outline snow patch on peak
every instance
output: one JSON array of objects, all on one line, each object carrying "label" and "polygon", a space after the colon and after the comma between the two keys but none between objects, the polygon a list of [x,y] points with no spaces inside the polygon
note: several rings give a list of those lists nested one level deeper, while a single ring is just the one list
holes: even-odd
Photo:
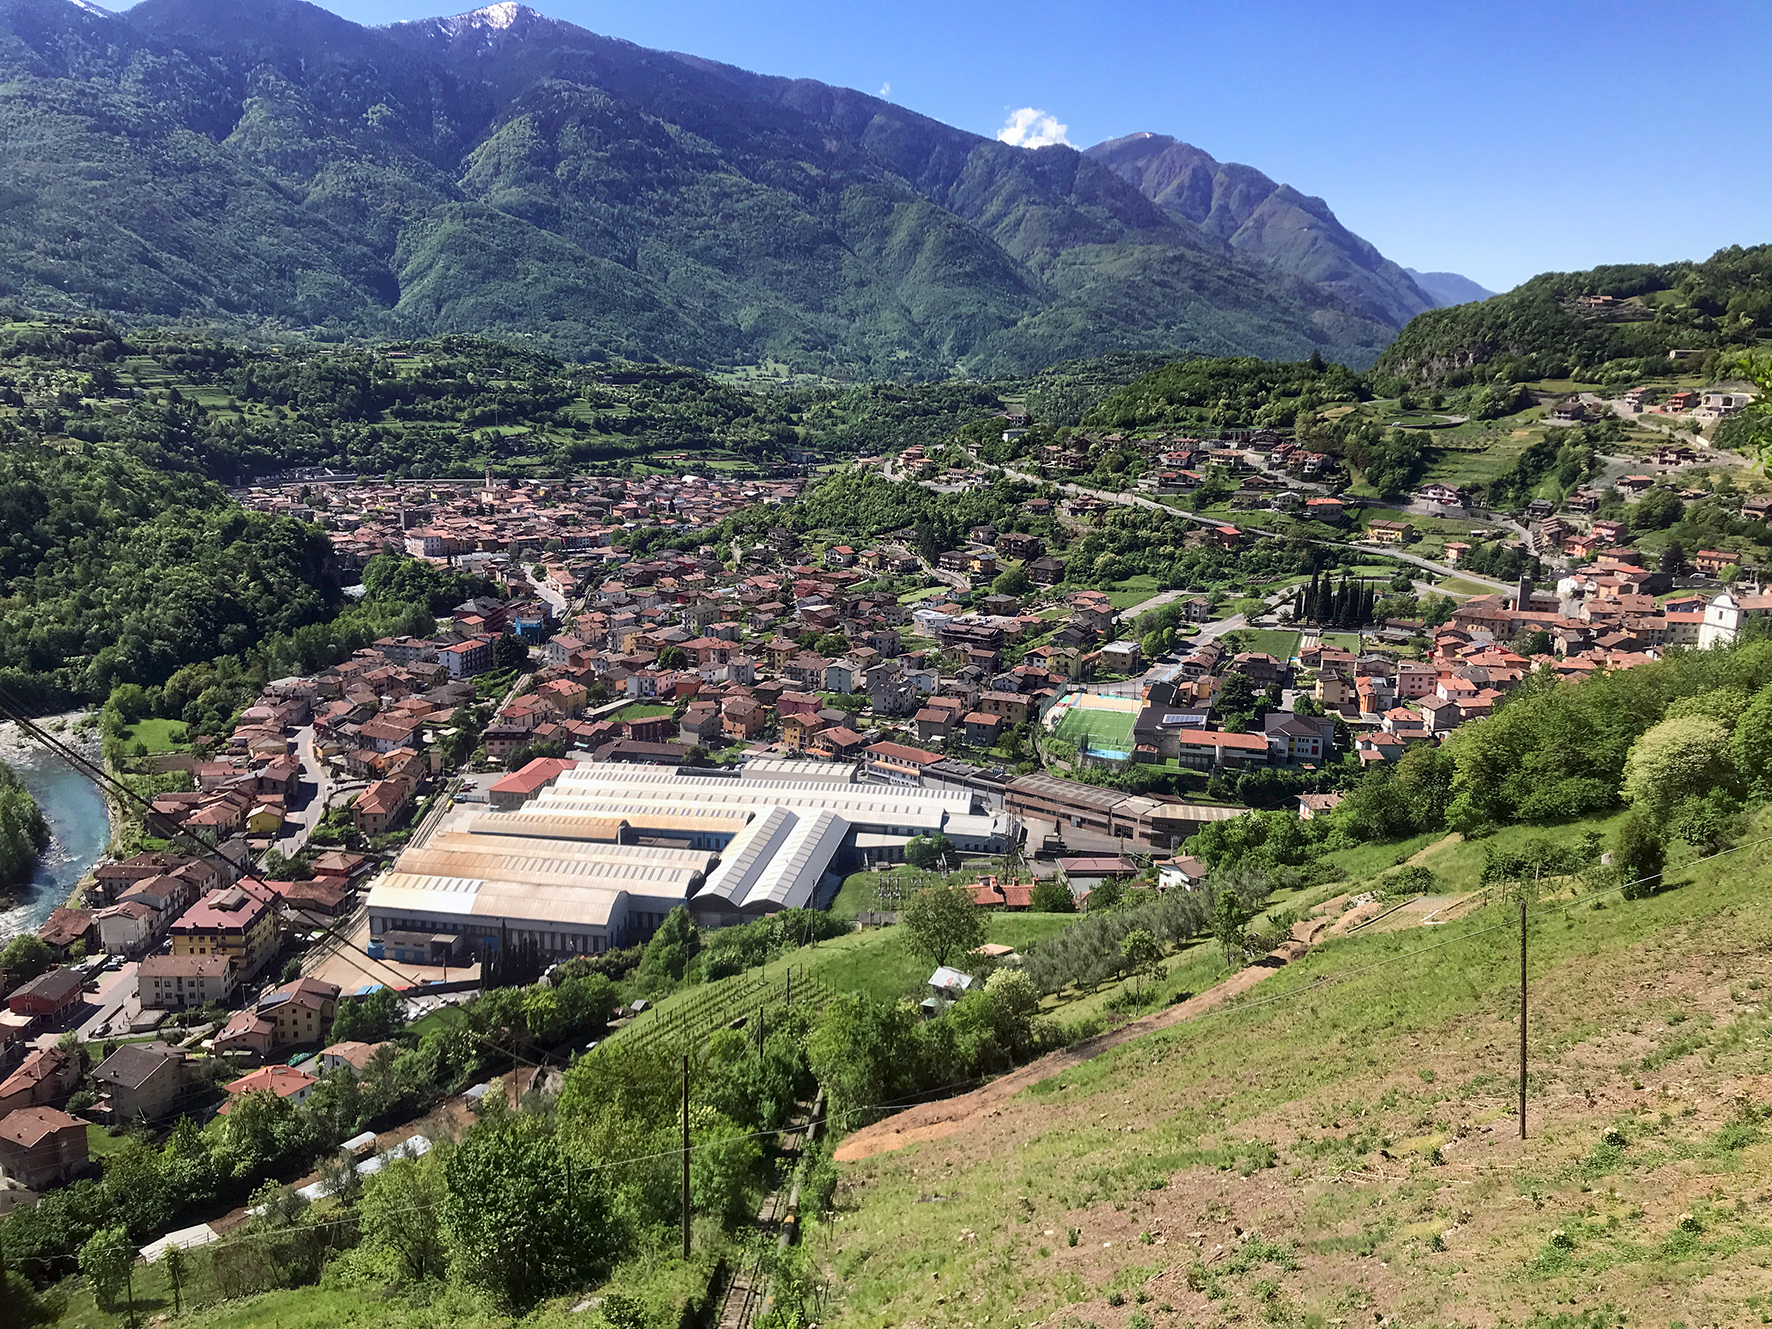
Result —
[{"label": "snow patch on peak", "polygon": [[108,18],[116,16],[114,12],[88,0],[67,0],[73,6],[87,13]]},{"label": "snow patch on peak", "polygon": [[469,20],[487,27],[503,29],[510,27],[522,17],[541,17],[536,12],[512,0],[501,0],[499,2],[475,11],[465,17]]},{"label": "snow patch on peak", "polygon": [[537,11],[513,0],[499,0],[499,2],[467,13],[392,25],[397,28],[426,28],[452,39],[477,36],[487,39],[527,23],[545,23],[550,21]]}]

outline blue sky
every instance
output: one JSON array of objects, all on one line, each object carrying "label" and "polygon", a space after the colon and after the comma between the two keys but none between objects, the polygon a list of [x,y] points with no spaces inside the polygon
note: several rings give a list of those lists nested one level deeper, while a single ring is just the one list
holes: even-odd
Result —
[{"label": "blue sky", "polygon": [[[1344,223],[1407,267],[1454,270],[1501,290],[1539,271],[1704,256],[1725,244],[1772,241],[1772,114],[1766,103],[1772,8],[1765,0],[1644,4],[1623,0],[1399,4],[1348,0],[1058,4],[971,2],[810,3],[806,0],[652,0],[643,6],[594,0],[530,0],[536,8],[599,32],[773,73],[856,87],[965,129],[993,135],[1022,108],[1046,113],[1077,147],[1141,129],[1170,134],[1328,200]],[[327,7],[360,22],[377,23],[454,11],[431,0],[327,0]]]}]

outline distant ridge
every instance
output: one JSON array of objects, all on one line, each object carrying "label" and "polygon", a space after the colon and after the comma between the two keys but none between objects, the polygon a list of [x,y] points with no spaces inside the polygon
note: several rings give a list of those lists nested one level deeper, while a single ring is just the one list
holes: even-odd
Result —
[{"label": "distant ridge", "polygon": [[1406,267],[1404,271],[1435,301],[1437,307],[1448,307],[1492,298],[1496,293],[1459,274],[1450,272],[1422,272]]},{"label": "distant ridge", "polygon": [[1400,325],[1436,304],[1403,269],[1344,227],[1322,199],[1306,196],[1249,166],[1220,162],[1199,148],[1165,135],[1142,132],[1094,145],[1085,151],[1160,206],[1196,224],[1236,252],[1265,259],[1283,271],[1336,293],[1367,316]]}]

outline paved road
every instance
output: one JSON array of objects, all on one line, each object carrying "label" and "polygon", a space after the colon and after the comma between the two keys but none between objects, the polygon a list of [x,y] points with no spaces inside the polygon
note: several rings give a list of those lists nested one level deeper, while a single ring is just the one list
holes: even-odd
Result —
[{"label": "paved road", "polygon": [[315,747],[315,733],[311,724],[296,732],[296,750],[301,766],[299,789],[306,800],[299,809],[287,810],[282,830],[271,847],[286,857],[292,857],[304,847],[309,836],[322,818],[335,785]]}]

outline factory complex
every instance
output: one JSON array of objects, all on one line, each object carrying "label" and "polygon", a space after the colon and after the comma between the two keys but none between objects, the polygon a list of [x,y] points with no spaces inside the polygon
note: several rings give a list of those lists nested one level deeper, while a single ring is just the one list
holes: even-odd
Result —
[{"label": "factory complex", "polygon": [[534,943],[548,957],[590,954],[644,940],[680,905],[704,928],[739,924],[787,908],[815,906],[828,900],[844,874],[876,862],[901,862],[909,839],[941,833],[965,852],[1004,853],[1021,830],[1011,814],[979,807],[977,794],[953,788],[911,788],[859,782],[855,766],[825,762],[756,759],[741,767],[679,768],[604,762],[555,762],[551,783],[540,784],[516,807],[459,802],[426,837],[407,848],[368,893],[370,934],[383,947],[476,956],[484,947]]}]

